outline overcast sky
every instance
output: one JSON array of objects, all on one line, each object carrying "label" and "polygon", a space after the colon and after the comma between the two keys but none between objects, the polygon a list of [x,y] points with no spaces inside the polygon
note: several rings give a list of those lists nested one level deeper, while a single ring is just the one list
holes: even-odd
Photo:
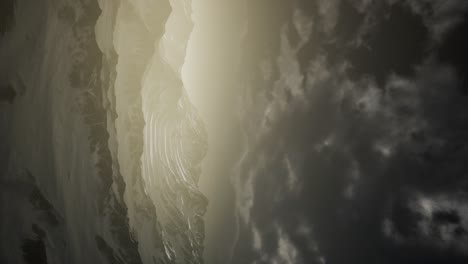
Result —
[{"label": "overcast sky", "polygon": [[[224,16],[219,20],[229,24],[231,19],[239,21],[236,28],[223,31],[205,31],[207,42],[229,51],[199,79],[219,80],[214,89],[203,95],[216,94],[210,106],[210,99],[193,100],[200,108],[217,107],[225,118],[212,122],[220,124],[227,121],[230,133],[223,130],[223,126],[208,131],[224,141],[216,159],[233,159],[220,164],[215,174],[205,176],[205,185],[210,201],[208,216],[207,235],[208,263],[258,263],[430,263],[447,263],[461,261],[467,257],[468,207],[466,193],[467,120],[466,75],[466,17],[467,3],[460,1],[357,1],[257,1],[240,4],[233,18]],[[216,35],[225,37],[231,45],[214,41]]]}]

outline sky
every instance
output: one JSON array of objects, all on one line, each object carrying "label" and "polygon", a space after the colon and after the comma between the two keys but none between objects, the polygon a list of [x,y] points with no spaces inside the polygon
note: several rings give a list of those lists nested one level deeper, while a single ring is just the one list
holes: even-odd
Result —
[{"label": "sky", "polygon": [[[466,161],[466,49],[466,3],[461,1],[289,1],[255,1],[240,4],[243,11],[233,17],[239,21],[235,30],[218,31],[206,29],[213,39],[208,38],[206,49],[212,51],[211,45],[226,47],[230,52],[223,56],[217,56],[207,74],[200,73],[199,78],[209,79],[193,89],[194,104],[199,108],[218,107],[212,114],[222,111],[220,125],[227,121],[231,124],[207,131],[209,135],[224,136],[217,159],[223,159],[222,153],[234,160],[221,167],[217,174],[202,177],[202,188],[209,188],[208,222],[213,207],[220,207],[212,243],[208,224],[208,246],[208,263],[338,263],[460,263],[466,260]],[[222,79],[224,83],[205,93],[203,85]],[[231,245],[227,254],[221,245],[227,240]],[[188,56],[199,51],[189,45]],[[207,15],[204,20],[222,21]],[[195,28],[191,41],[200,34]],[[224,101],[218,94],[230,94]],[[234,194],[225,185],[229,181]],[[236,45],[223,44],[224,39]],[[233,58],[237,67],[231,70]],[[234,225],[231,217],[234,213],[236,218]]]}]

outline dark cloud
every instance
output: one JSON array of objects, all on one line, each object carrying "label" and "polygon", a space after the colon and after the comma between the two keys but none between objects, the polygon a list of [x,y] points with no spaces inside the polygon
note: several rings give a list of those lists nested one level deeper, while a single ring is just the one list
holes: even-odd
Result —
[{"label": "dark cloud", "polygon": [[[248,85],[243,107],[247,141],[245,153],[234,176],[241,224],[239,241],[233,259],[235,264],[238,256],[249,262],[266,263],[278,257],[282,247],[280,241],[287,241],[291,260],[278,258],[279,263],[423,263],[460,263],[467,260],[460,238],[464,236],[463,215],[464,202],[460,200],[458,209],[448,205],[425,215],[411,203],[418,192],[426,195],[449,194],[457,200],[458,194],[466,192],[466,128],[466,99],[460,92],[463,83],[459,67],[452,61],[440,64],[442,60],[438,43],[453,43],[450,33],[443,35],[432,23],[441,12],[436,4],[428,2],[426,7],[399,1],[378,4],[372,1],[326,2],[316,1],[300,2],[283,22],[275,55],[256,57],[263,70],[248,69],[258,73]],[[293,21],[298,13],[303,14],[302,25],[310,25],[310,30],[300,30]],[[447,237],[453,245],[439,251],[441,239],[432,236]],[[433,229],[430,237],[421,235],[421,222]],[[444,32],[461,32],[457,28],[447,27]],[[257,41],[257,37],[247,35],[246,41]],[[309,230],[306,236],[298,228]],[[410,238],[411,243],[402,243]]]},{"label": "dark cloud", "polygon": [[442,63],[446,63],[454,66],[458,75],[461,80],[461,90],[466,96],[468,93],[468,51],[465,49],[468,45],[468,37],[466,33],[468,32],[468,13],[466,13],[464,17],[462,22],[460,22],[451,30],[447,34],[440,47],[438,51],[438,57]]},{"label": "dark cloud", "polygon": [[[407,191],[406,194],[401,194],[391,203],[390,212],[390,216],[383,223],[383,231],[388,238],[393,241],[396,248],[402,248],[406,250],[411,249],[417,253],[407,257],[413,259],[417,256],[430,261],[430,263],[442,263],[449,260],[458,263],[467,257],[466,216],[466,194],[456,193],[437,195],[425,195],[421,193]],[[427,252],[425,256],[421,256],[423,252]]]},{"label": "dark cloud", "polygon": [[421,17],[413,13],[407,5],[403,4],[393,4],[391,6],[377,10],[370,19],[374,20],[374,24],[365,35],[357,47],[344,56],[351,62],[351,75],[355,78],[359,78],[365,75],[369,75],[375,78],[378,83],[382,84],[389,75],[393,73],[402,76],[408,76],[414,73],[414,67],[421,62],[426,54],[428,35],[428,31],[423,22]]}]

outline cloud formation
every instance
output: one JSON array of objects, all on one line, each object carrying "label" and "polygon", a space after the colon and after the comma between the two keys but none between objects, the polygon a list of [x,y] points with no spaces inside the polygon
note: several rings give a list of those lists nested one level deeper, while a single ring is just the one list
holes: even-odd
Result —
[{"label": "cloud formation", "polygon": [[[458,5],[459,10],[451,9],[458,3],[442,4],[430,1],[352,1],[332,2],[318,1],[313,4],[298,1],[298,5],[281,22],[276,46],[270,46],[265,53],[271,55],[259,55],[253,60],[260,61],[255,67],[245,69],[260,73],[248,81],[241,112],[246,135],[245,154],[238,164],[238,172],[233,176],[241,220],[239,241],[248,238],[252,246],[237,246],[234,255],[260,263],[275,261],[279,263],[349,263],[406,261],[419,254],[417,249],[406,248],[411,254],[403,255],[400,246],[405,243],[415,243],[423,252],[434,245],[459,248],[453,234],[459,233],[464,220],[461,216],[458,225],[438,225],[435,231],[427,231],[434,221],[434,216],[425,212],[418,199],[405,199],[413,214],[422,214],[416,239],[402,238],[396,223],[401,220],[406,225],[411,225],[411,219],[396,220],[393,209],[395,200],[407,190],[413,195],[419,193],[424,197],[431,197],[425,205],[458,212],[464,210],[464,198],[458,197],[466,168],[462,165],[466,150],[464,131],[468,130],[462,112],[466,111],[466,98],[460,95],[461,82],[455,65],[440,63],[438,57],[440,44],[463,15],[465,4]],[[457,201],[457,206],[433,197],[448,197]],[[439,233],[441,244],[435,238],[428,244],[422,243],[433,236]],[[368,257],[367,250],[375,251],[375,256]],[[449,12],[454,12],[455,16],[445,17]],[[435,218],[451,218],[439,215]]]}]

